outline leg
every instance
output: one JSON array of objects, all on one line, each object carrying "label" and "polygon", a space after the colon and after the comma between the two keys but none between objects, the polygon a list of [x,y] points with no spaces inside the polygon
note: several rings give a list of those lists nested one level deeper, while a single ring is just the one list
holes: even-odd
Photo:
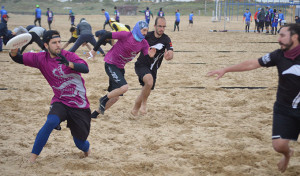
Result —
[{"label": "leg", "polygon": [[131,112],[134,116],[138,115],[139,110],[140,111],[142,115],[147,113],[146,109],[147,105],[147,100],[151,92],[151,89],[153,85],[153,78],[151,74],[146,74],[143,78],[144,85],[140,94],[137,98],[135,102],[134,108],[133,108]]},{"label": "leg", "polygon": [[41,19],[38,19],[39,25],[41,28]]},{"label": "leg", "polygon": [[37,18],[35,18],[34,23],[35,27],[36,26]]},{"label": "leg", "polygon": [[72,48],[69,49],[70,52],[74,52],[85,42],[84,38],[85,36],[84,35],[80,35],[78,39],[77,39],[75,43],[72,47]]},{"label": "leg", "polygon": [[78,139],[75,137],[73,137],[74,142],[78,149],[82,150],[84,152],[84,156],[87,157],[89,156],[90,152],[89,147],[90,149],[90,144],[88,140],[84,140],[86,141]]},{"label": "leg", "polygon": [[40,153],[47,142],[48,139],[52,131],[55,127],[59,125],[60,121],[60,118],[56,115],[48,115],[47,120],[43,127],[41,128],[36,137],[35,142],[33,147],[31,156],[29,160],[29,161],[33,163],[37,160],[36,159]]},{"label": "leg", "polygon": [[294,150],[289,147],[289,140],[285,139],[274,139],[272,142],[273,147],[275,151],[282,154],[283,156],[283,157],[279,162],[277,165],[280,172],[285,172],[286,168],[287,170],[288,164],[290,159],[293,154]]},{"label": "leg", "polygon": [[3,44],[2,38],[0,36],[0,52],[2,52],[2,48]]},{"label": "leg", "polygon": [[37,34],[33,32],[32,35],[32,40],[36,43],[37,43],[39,47],[43,50],[47,49],[45,48],[44,43]]}]

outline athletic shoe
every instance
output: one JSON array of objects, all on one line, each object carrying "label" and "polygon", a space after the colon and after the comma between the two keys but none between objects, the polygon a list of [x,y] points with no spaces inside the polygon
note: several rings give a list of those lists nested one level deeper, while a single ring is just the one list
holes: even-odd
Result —
[{"label": "athletic shoe", "polygon": [[104,97],[101,97],[99,100],[100,103],[99,108],[101,114],[104,115],[105,108],[106,102],[105,100],[104,102]]},{"label": "athletic shoe", "polygon": [[91,114],[91,118],[97,118],[97,117],[99,114],[96,110]]},{"label": "athletic shoe", "polygon": [[61,128],[60,124],[53,129],[57,130],[61,130]]}]

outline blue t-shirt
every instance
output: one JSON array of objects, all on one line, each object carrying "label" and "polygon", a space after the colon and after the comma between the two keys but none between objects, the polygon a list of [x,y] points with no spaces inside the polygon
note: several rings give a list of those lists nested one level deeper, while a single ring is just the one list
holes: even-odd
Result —
[{"label": "blue t-shirt", "polygon": [[283,13],[279,13],[278,16],[279,19],[284,20],[284,14]]},{"label": "blue t-shirt", "polygon": [[105,11],[105,13],[104,13],[106,18],[106,22],[109,22],[110,18],[109,13]]},{"label": "blue t-shirt", "polygon": [[178,12],[177,11],[175,15],[176,17],[176,22],[180,22],[180,13]]},{"label": "blue t-shirt", "polygon": [[41,18],[41,15],[42,13],[40,8],[36,8],[35,12],[36,12],[35,16],[36,14],[36,18]]},{"label": "blue t-shirt", "polygon": [[245,17],[245,21],[248,22],[250,21],[251,17],[251,12],[245,12],[243,16]]},{"label": "blue t-shirt", "polygon": [[189,16],[189,20],[193,20],[193,18],[194,14],[192,12]]}]

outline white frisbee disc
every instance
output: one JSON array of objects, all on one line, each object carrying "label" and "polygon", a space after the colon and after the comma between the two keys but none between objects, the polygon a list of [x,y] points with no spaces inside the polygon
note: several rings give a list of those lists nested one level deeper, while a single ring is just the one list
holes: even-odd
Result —
[{"label": "white frisbee disc", "polygon": [[25,34],[21,34],[14,37],[7,42],[6,47],[8,49],[15,49],[20,48],[27,44],[28,43],[29,43],[32,38],[31,34],[27,33],[23,33]]}]

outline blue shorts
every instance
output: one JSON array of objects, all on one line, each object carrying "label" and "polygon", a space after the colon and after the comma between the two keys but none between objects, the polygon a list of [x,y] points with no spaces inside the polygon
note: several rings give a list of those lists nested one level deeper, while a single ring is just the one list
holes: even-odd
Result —
[{"label": "blue shorts", "polygon": [[273,110],[274,110],[273,115],[273,122],[272,139],[277,139],[279,138],[293,140],[297,141],[300,131],[300,109],[296,109],[282,105],[276,102],[275,102]]},{"label": "blue shorts", "polygon": [[278,22],[275,23],[274,21],[272,24],[272,27],[277,27],[278,26]]}]

